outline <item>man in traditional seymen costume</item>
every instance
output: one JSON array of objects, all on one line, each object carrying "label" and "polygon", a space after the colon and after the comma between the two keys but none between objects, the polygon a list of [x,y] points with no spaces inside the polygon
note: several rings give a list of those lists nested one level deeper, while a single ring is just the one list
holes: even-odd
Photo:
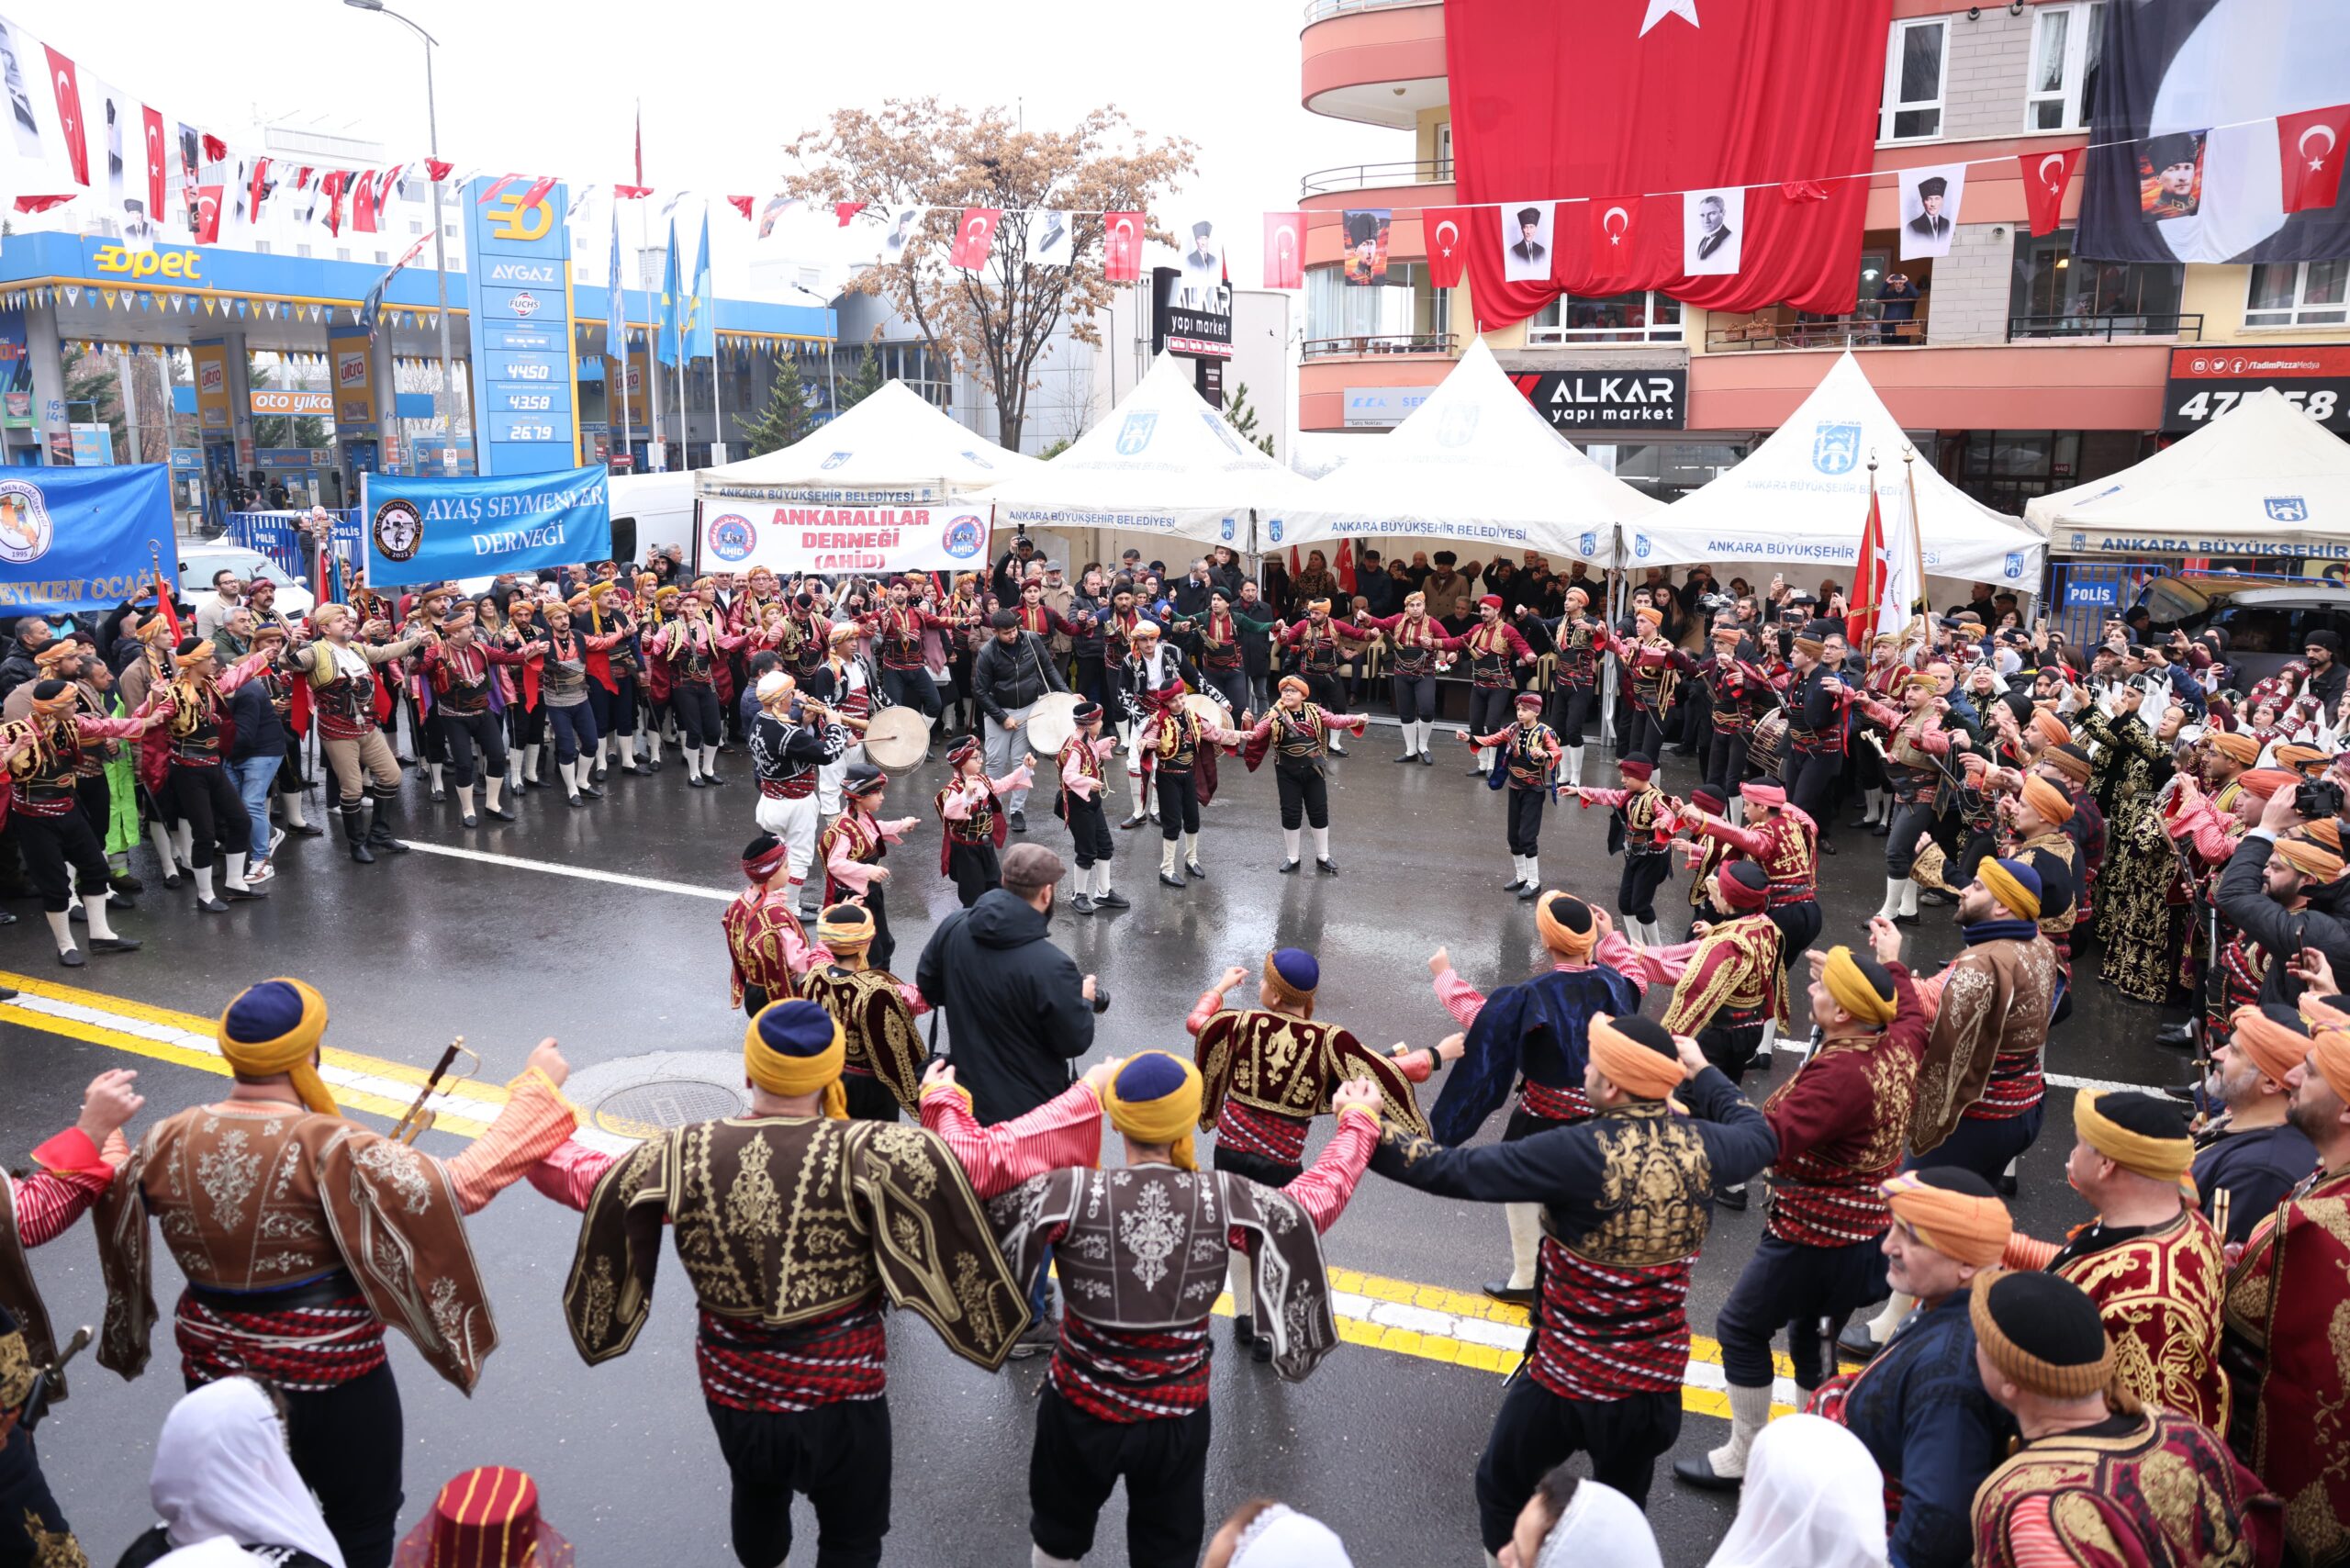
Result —
[{"label": "man in traditional seymen costume", "polygon": [[[1409,1085],[1428,1077],[1441,1048],[1389,1059],[1368,1049],[1350,1030],[1313,1017],[1321,975],[1317,959],[1294,946],[1267,955],[1255,1007],[1229,1008],[1225,995],[1249,977],[1237,965],[1200,996],[1187,1021],[1203,1081],[1200,1130],[1216,1133],[1213,1167],[1279,1187],[1303,1175],[1304,1143],[1315,1116],[1332,1113],[1332,1094],[1344,1082],[1366,1078],[1381,1089],[1387,1115],[1418,1131],[1426,1128]],[[1255,1332],[1249,1260],[1236,1250],[1228,1271],[1236,1309],[1233,1338],[1260,1361],[1270,1360],[1271,1338]]]},{"label": "man in traditional seymen costume", "polygon": [[871,913],[859,903],[838,903],[822,910],[816,936],[828,957],[810,967],[799,981],[799,995],[823,1007],[843,1030],[847,1051],[843,1079],[849,1116],[862,1120],[896,1121],[900,1109],[917,1114],[921,1076],[927,1054],[917,1034],[915,1018],[930,1007],[916,988],[869,964],[867,957],[877,930]]},{"label": "man in traditional seymen costume", "polygon": [[191,1388],[235,1374],[266,1379],[284,1396],[291,1455],[352,1568],[383,1568],[391,1559],[404,1454],[400,1402],[383,1339],[387,1324],[406,1333],[435,1372],[469,1394],[498,1337],[463,1222],[567,1140],[576,1117],[559,1092],[568,1068],[552,1038],[538,1045],[492,1126],[460,1155],[442,1162],[344,1118],[317,1068],[329,1010],[317,990],[282,977],[247,987],[223,1011],[215,1037],[236,1079],[229,1097],[159,1122],[135,1148],[99,1207],[99,1249],[109,1297],[97,1361],[128,1378],[144,1371],[156,1311],[151,1292],[150,1215],[188,1282],[173,1314],[184,1375]]},{"label": "man in traditional seymen costume", "polygon": [[549,1193],[585,1210],[577,1255],[564,1296],[574,1343],[591,1366],[627,1352],[646,1322],[666,1221],[699,1303],[696,1355],[706,1406],[733,1481],[732,1528],[735,1556],[745,1568],[777,1568],[790,1551],[792,1495],[807,1494],[817,1514],[817,1562],[865,1568],[878,1562],[890,1524],[891,1444],[886,1386],[885,1301],[923,1317],[958,1356],[994,1371],[1027,1323],[1026,1299],[998,1251],[978,1197],[948,1147],[919,1128],[848,1119],[842,1075],[847,1054],[841,1028],[814,1002],[795,998],[770,1003],[746,1028],[743,1051],[753,1100],[747,1115],[686,1125],[616,1158],[574,1148]]}]

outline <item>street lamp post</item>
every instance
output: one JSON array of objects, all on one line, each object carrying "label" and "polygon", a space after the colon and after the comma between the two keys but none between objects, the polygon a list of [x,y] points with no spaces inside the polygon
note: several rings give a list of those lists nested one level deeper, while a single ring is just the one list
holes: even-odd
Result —
[{"label": "street lamp post", "polygon": [[[431,180],[433,238],[438,309],[441,386],[436,409],[447,451],[455,447],[455,400],[445,269],[445,244],[441,181]],[[381,0],[343,0],[347,6],[382,14],[406,25],[424,41],[428,103],[428,138],[430,156],[438,162],[437,117],[432,68],[432,52],[438,41],[415,21],[384,6]]]}]

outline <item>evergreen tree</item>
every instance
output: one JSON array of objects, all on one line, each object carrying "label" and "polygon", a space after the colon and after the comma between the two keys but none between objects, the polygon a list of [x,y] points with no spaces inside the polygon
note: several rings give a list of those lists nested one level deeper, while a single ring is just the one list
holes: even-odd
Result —
[{"label": "evergreen tree", "polygon": [[1248,399],[1248,390],[1245,383],[1236,383],[1226,398],[1225,411],[1226,418],[1241,436],[1270,456],[1276,455],[1273,439],[1270,433],[1258,434],[1258,414]]},{"label": "evergreen tree", "polygon": [[880,389],[886,379],[878,357],[869,342],[865,347],[856,368],[846,379],[838,383],[835,413],[843,413]]},{"label": "evergreen tree", "polygon": [[747,455],[755,457],[792,445],[810,433],[814,424],[807,389],[795,356],[787,353],[777,359],[770,400],[755,422],[737,421],[738,430],[747,442]]}]

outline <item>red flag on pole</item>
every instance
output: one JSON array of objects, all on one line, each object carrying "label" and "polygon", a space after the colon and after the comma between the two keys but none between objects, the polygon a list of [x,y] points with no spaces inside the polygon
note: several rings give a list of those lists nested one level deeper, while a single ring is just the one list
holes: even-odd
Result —
[{"label": "red flag on pole", "polygon": [[536,179],[525,190],[516,209],[520,212],[528,212],[539,205],[557,183],[556,177],[549,176]]},{"label": "red flag on pole", "polygon": [[432,184],[438,184],[447,179],[453,168],[453,163],[448,161],[428,158],[425,165],[429,179]]},{"label": "red flag on pole", "polygon": [[651,186],[621,185],[614,186],[614,193],[617,199],[633,200],[647,197],[653,193]]},{"label": "red flag on pole", "polygon": [[1148,223],[1147,213],[1139,211],[1112,211],[1103,213],[1103,268],[1107,282],[1137,282],[1140,275],[1142,253]]},{"label": "red flag on pole", "polygon": [[73,60],[44,45],[70,168],[77,184],[89,185],[88,151],[78,88],[78,78]]},{"label": "red flag on pole", "polygon": [[195,236],[196,243],[204,245],[217,244],[225,185],[214,185],[196,187],[195,191]]},{"label": "red flag on pole", "polygon": [[342,195],[347,184],[352,177],[348,172],[335,171],[327,174],[323,183],[323,190],[328,199],[326,225],[330,234],[339,235],[341,218]]},{"label": "red flag on pole", "polygon": [[1591,274],[1597,279],[1628,279],[1637,272],[1631,260],[1641,237],[1637,233],[1643,204],[1641,196],[1595,197],[1587,204],[1590,224]]},{"label": "red flag on pole", "polygon": [[1292,544],[1290,549],[1289,572],[1292,584],[1302,573],[1303,567],[1297,546]]},{"label": "red flag on pole", "polygon": [[76,197],[71,193],[62,195],[40,195],[20,196],[14,198],[13,205],[16,211],[24,214],[37,214],[68,203]]},{"label": "red flag on pole", "polygon": [[2062,204],[2085,148],[2076,148],[2036,153],[2028,152],[2018,156],[2027,205],[2031,234],[2043,237],[2060,227]]},{"label": "red flag on pole", "polygon": [[1845,622],[1848,644],[1856,648],[1864,648],[1874,634],[1890,574],[1882,516],[1876,491],[1872,484],[1867,515],[1864,523]]},{"label": "red flag on pole", "polygon": [[861,202],[838,202],[834,204],[837,226],[846,228],[856,215],[865,209],[868,204]]},{"label": "red flag on pole", "polygon": [[1303,239],[1306,227],[1306,214],[1301,211],[1270,212],[1264,215],[1263,287],[1267,289],[1295,289],[1304,287]]},{"label": "red flag on pole", "polygon": [[1002,208],[976,207],[965,208],[958,221],[955,241],[949,252],[948,264],[965,270],[977,270],[984,266],[988,259],[996,228],[1002,215]]},{"label": "red flag on pole", "polygon": [[1423,235],[1432,287],[1451,288],[1460,286],[1466,263],[1465,243],[1471,222],[1471,208],[1455,207],[1426,209],[1422,215]]},{"label": "red flag on pole", "polygon": [[1357,591],[1356,569],[1351,540],[1342,540],[1337,548],[1335,570],[1342,592],[1350,597]]},{"label": "red flag on pole", "polygon": [[499,176],[490,183],[477,201],[477,205],[487,205],[509,185],[523,178],[518,174],[509,174]]},{"label": "red flag on pole", "polygon": [[248,221],[256,224],[260,221],[263,203],[272,189],[266,176],[271,160],[263,158],[255,160],[252,168],[249,188]]},{"label": "red flag on pole", "polygon": [[2287,213],[2333,208],[2338,201],[2343,171],[2344,143],[2350,139],[2350,103],[2277,117],[2282,172],[2282,210]]},{"label": "red flag on pole", "polygon": [[142,106],[142,118],[146,148],[146,162],[149,210],[150,214],[162,214],[167,198],[167,145],[161,111],[151,106]]},{"label": "red flag on pole", "polygon": [[755,197],[747,195],[736,196],[729,196],[724,198],[747,222],[751,218]]},{"label": "red flag on pole", "polygon": [[158,564],[156,570],[154,588],[158,599],[158,609],[169,628],[174,648],[184,636],[182,625],[173,600],[173,593],[167,577]]}]

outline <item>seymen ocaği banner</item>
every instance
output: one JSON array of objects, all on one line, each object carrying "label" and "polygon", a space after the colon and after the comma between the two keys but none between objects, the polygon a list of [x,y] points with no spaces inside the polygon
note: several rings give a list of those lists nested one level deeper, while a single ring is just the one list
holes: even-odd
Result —
[{"label": "seymen oca\u011fi banner", "polygon": [[84,469],[49,468],[0,470],[0,616],[105,611],[152,591],[157,561],[173,577],[177,566],[168,466],[160,465]]},{"label": "seymen oca\u011fi banner", "polygon": [[596,466],[501,477],[406,477],[370,473],[363,476],[362,501],[370,581],[380,588],[537,570],[599,560],[611,554],[607,469]]},{"label": "seymen oca\u011fi banner", "polygon": [[899,572],[985,568],[991,524],[991,508],[985,504],[935,498],[930,487],[908,490],[860,492],[843,490],[757,499],[706,494],[700,501],[699,570],[741,572],[764,565],[779,574],[800,573],[883,575]]}]

